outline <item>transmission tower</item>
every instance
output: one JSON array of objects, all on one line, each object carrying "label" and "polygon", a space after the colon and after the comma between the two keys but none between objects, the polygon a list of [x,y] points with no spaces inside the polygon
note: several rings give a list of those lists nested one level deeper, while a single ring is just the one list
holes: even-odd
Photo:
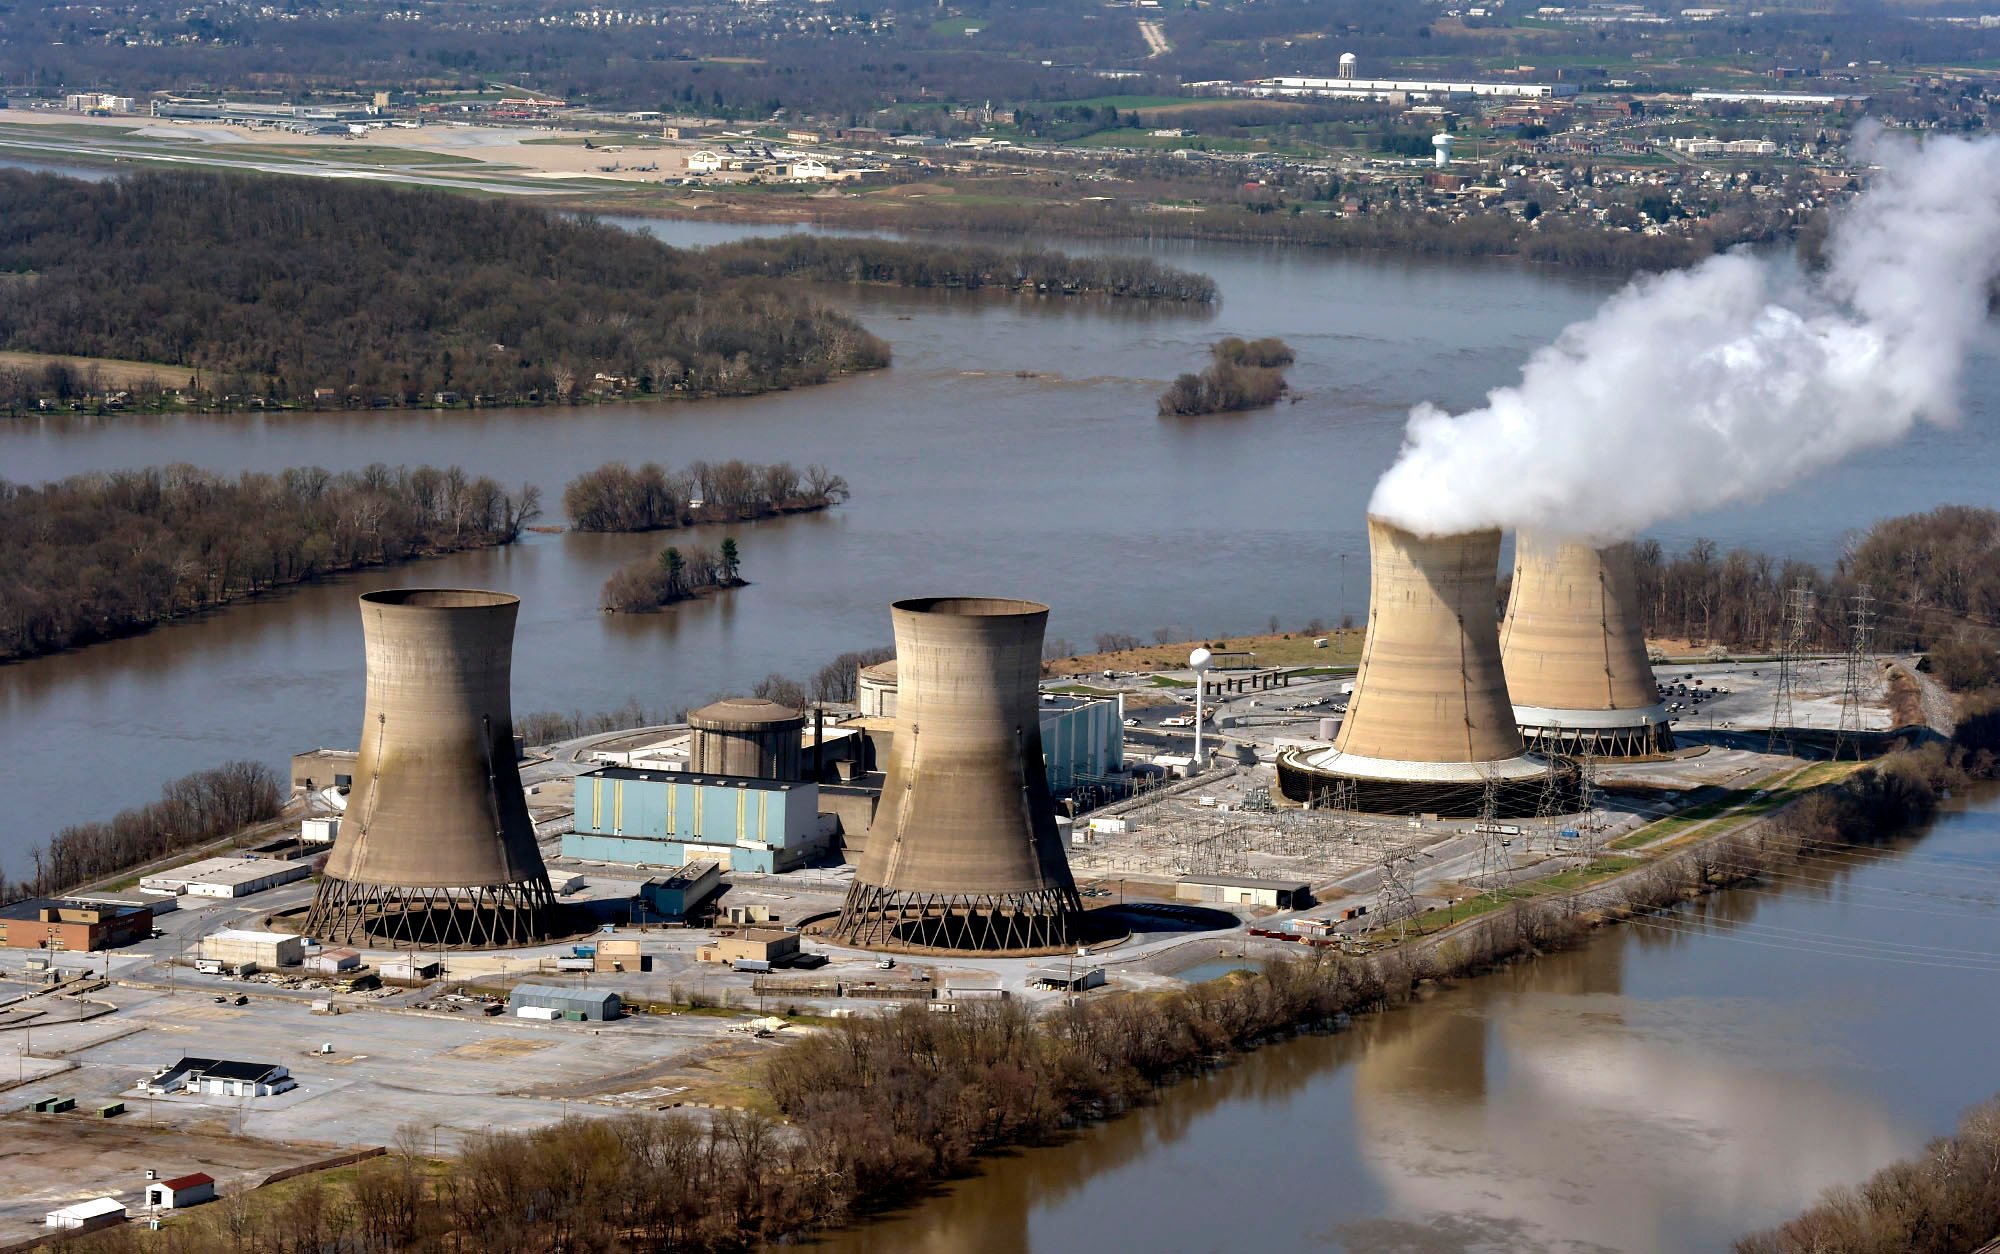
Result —
[{"label": "transmission tower", "polygon": [[1388,849],[1383,858],[1378,894],[1377,911],[1386,921],[1393,910],[1397,923],[1399,940],[1405,935],[1408,919],[1414,909],[1414,895],[1410,883],[1403,877],[1401,869],[1404,864],[1416,861],[1419,855],[1414,849],[1407,847]]},{"label": "transmission tower", "polygon": [[1792,732],[1795,717],[1793,709],[1793,689],[1800,656],[1803,652],[1808,626],[1811,620],[1814,598],[1807,581],[1801,577],[1787,594],[1784,621],[1780,644],[1779,668],[1771,727],[1766,749],[1766,753],[1775,753],[1781,740],[1788,754],[1794,751]]},{"label": "transmission tower", "polygon": [[1489,775],[1483,782],[1480,816],[1476,829],[1480,837],[1479,860],[1475,881],[1482,889],[1491,889],[1504,860],[1499,843],[1500,837],[1496,820],[1498,809],[1498,779]]},{"label": "transmission tower", "polygon": [[1863,700],[1867,689],[1866,672],[1873,634],[1873,599],[1869,585],[1861,583],[1851,600],[1840,722],[1832,757],[1837,761],[1849,740],[1853,742],[1856,760],[1862,758],[1861,735],[1863,729]]}]

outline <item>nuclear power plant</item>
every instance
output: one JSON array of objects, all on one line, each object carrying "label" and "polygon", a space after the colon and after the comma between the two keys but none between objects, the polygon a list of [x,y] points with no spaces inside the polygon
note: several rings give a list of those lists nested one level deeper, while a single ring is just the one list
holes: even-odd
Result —
[{"label": "nuclear power plant", "polygon": [[1526,532],[1517,535],[1514,576],[1501,638],[1502,659],[1516,719],[1530,748],[1550,754],[1626,757],[1663,753],[1673,749],[1672,727],[1658,694],[1640,623],[1637,580],[1630,543],[1601,548]]},{"label": "nuclear power plant", "polygon": [[803,713],[764,698],[731,696],[689,713],[688,723],[692,733],[691,768],[695,773],[770,780],[794,781],[801,780],[801,736],[805,722]]},{"label": "nuclear power plant", "polygon": [[1076,942],[1081,903],[1058,833],[1044,763],[1039,724],[1038,681],[1048,606],[1020,599],[959,597],[903,600],[891,607],[896,659],[896,732],[889,751],[881,800],[833,935],[858,945],[992,951],[1032,951],[1066,947]]},{"label": "nuclear power plant", "polygon": [[1385,813],[1508,816],[1535,813],[1550,768],[1525,754],[1501,662],[1496,614],[1499,531],[1425,538],[1370,516],[1371,596],[1363,650],[1346,718],[1330,750],[1285,750],[1278,757],[1279,789],[1292,801]]},{"label": "nuclear power plant", "polygon": [[510,699],[511,651],[519,598],[486,590],[399,588],[360,596],[366,655],[366,694],[360,746],[345,814],[303,930],[324,940],[448,946],[509,946],[546,937],[553,928],[554,898],[525,801],[514,749]]}]

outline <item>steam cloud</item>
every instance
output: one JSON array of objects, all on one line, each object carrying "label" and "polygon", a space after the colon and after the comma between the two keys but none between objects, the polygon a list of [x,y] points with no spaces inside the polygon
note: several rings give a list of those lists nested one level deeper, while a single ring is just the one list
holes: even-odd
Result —
[{"label": "steam cloud", "polygon": [[1455,416],[1427,403],[1412,410],[1401,454],[1375,488],[1370,510],[1410,530],[1432,535],[1495,527],[1531,527],[1604,543],[1628,537],[1666,517],[1760,497],[1864,449],[1897,441],[1919,422],[1953,422],[1965,355],[1985,329],[1990,288],[2000,271],[2000,137],[1898,141],[1873,128],[1856,139],[1857,154],[1880,167],[1867,188],[1838,215],[1829,233],[1824,271],[1807,277],[1790,259],[1723,254],[1688,270],[1636,280],[1528,360],[1520,384],[1490,391],[1485,406]]}]

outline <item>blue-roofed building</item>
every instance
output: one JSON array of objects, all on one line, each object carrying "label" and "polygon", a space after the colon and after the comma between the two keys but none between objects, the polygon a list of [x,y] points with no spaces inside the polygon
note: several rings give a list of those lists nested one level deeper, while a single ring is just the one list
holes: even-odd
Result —
[{"label": "blue-roofed building", "polygon": [[574,831],[563,838],[562,855],[583,860],[671,868],[706,858],[737,871],[770,873],[792,869],[813,859],[824,849],[816,783],[614,767],[605,767],[576,777]]}]

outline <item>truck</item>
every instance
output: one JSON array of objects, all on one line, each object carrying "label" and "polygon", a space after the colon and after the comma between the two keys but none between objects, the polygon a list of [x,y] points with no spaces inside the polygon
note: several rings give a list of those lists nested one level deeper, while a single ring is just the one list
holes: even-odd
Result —
[{"label": "truck", "polygon": [[1161,726],[1178,728],[1183,727],[1191,727],[1194,723],[1194,719],[1190,716],[1173,716],[1162,720]]},{"label": "truck", "polygon": [[767,960],[742,958],[734,960],[732,964],[732,969],[737,972],[760,973],[769,973],[772,969],[772,963]]}]

